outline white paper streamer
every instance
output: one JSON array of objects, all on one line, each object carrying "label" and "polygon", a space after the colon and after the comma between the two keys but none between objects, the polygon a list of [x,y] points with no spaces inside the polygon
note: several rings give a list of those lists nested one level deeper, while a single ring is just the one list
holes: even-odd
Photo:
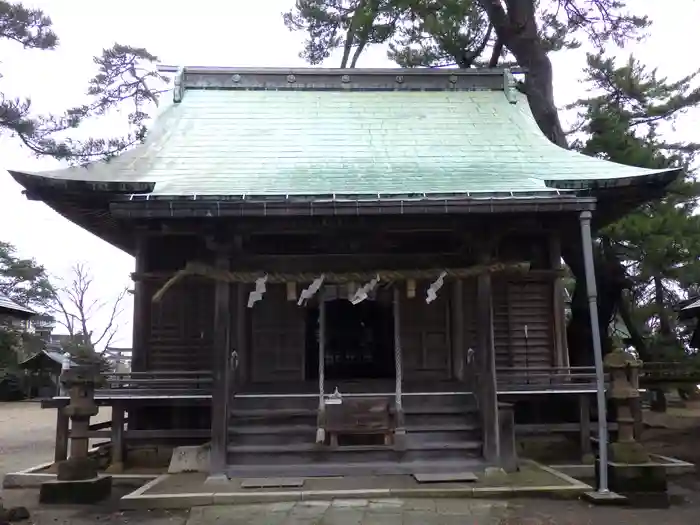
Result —
[{"label": "white paper streamer", "polygon": [[298,306],[303,306],[311,298],[316,294],[322,285],[326,275],[322,275],[316,279],[310,284],[308,288],[304,289],[300,294],[298,302]]},{"label": "white paper streamer", "polygon": [[437,293],[444,284],[444,278],[446,277],[447,273],[443,271],[440,275],[430,286],[427,291],[426,302],[428,304],[434,301],[437,297]]},{"label": "white paper streamer", "polygon": [[364,285],[359,288],[355,293],[351,301],[352,305],[356,305],[367,299],[370,292],[375,288],[381,278],[377,274],[377,276]]},{"label": "white paper streamer", "polygon": [[266,290],[266,284],[268,277],[267,275],[263,276],[263,277],[256,279],[255,286],[255,290],[250,292],[247,307],[252,308],[255,303],[261,300]]}]

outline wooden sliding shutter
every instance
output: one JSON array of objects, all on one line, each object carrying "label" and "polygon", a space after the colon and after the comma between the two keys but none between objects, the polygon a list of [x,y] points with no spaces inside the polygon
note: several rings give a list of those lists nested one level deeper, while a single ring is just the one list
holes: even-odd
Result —
[{"label": "wooden sliding shutter", "polygon": [[494,334],[496,357],[496,366],[501,368],[516,367],[554,367],[554,353],[555,349],[553,327],[553,282],[543,281],[494,279],[493,296],[494,322]]},{"label": "wooden sliding shutter", "polygon": [[[212,282],[207,280],[190,278],[179,283],[168,291],[161,301],[151,304],[151,322],[147,363],[149,370],[159,371],[174,370],[211,370],[212,365],[214,288]],[[149,282],[149,292],[154,293],[163,283],[156,282]]]}]

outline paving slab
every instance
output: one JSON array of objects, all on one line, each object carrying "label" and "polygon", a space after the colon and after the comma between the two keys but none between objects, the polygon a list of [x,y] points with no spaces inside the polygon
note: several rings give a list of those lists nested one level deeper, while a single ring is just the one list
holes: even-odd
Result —
[{"label": "paving slab", "polygon": [[504,515],[507,504],[500,501],[470,500],[458,499],[420,500],[420,506],[415,501],[393,498],[386,499],[289,502],[285,505],[273,504],[204,507],[192,509],[187,525],[210,525],[218,523],[236,525],[418,525],[479,525],[497,520]]}]

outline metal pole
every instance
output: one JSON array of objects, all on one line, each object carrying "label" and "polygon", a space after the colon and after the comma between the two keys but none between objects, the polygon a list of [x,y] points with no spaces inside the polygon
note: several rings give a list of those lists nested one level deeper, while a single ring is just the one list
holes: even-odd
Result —
[{"label": "metal pole", "polygon": [[598,421],[599,453],[599,493],[608,493],[608,437],[605,383],[602,349],[597,306],[597,292],[593,254],[593,244],[591,230],[591,224],[592,212],[583,210],[580,215],[580,223],[583,248],[584,265],[590,316],[592,342],[595,362]]}]

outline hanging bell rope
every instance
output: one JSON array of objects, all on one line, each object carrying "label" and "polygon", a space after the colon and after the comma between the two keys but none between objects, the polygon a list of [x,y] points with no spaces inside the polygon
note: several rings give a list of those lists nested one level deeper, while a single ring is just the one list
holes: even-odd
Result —
[{"label": "hanging bell rope", "polygon": [[[527,273],[530,268],[530,262],[508,263],[497,262],[491,264],[477,265],[464,268],[442,269],[387,270],[338,273],[323,273],[325,283],[344,284],[356,282],[367,282],[373,279],[378,279],[384,282],[411,280],[435,280],[444,273],[444,278],[467,278],[486,273],[511,272]],[[234,283],[255,283],[259,279],[267,276],[266,283],[286,283],[290,282],[301,283],[305,282],[312,283],[319,278],[320,273],[246,272],[226,271],[201,262],[189,262],[185,267],[174,274],[167,281],[153,296],[153,302],[159,302],[169,289],[186,277],[191,276],[198,276],[220,281]]]}]

